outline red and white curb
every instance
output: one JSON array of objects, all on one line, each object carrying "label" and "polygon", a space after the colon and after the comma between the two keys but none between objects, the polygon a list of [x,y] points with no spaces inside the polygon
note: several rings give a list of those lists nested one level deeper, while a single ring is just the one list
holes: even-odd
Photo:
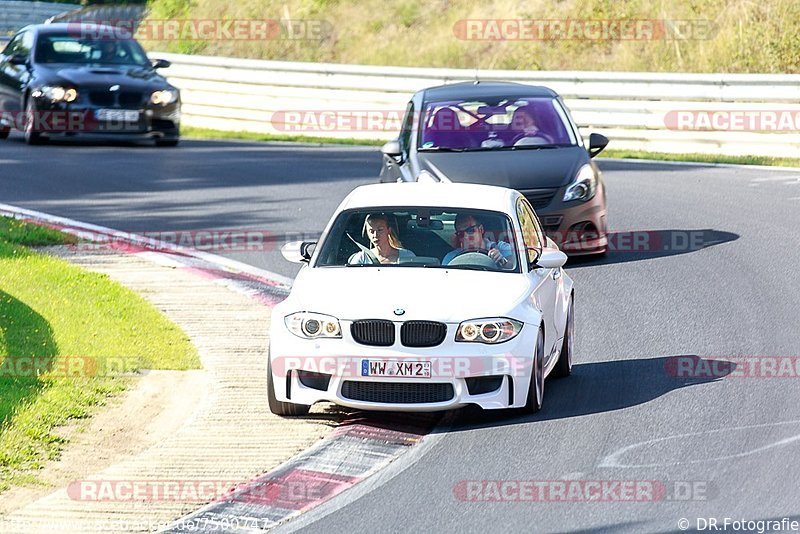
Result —
[{"label": "red and white curb", "polygon": [[19,207],[0,203],[0,214],[61,231],[85,241],[90,241],[115,250],[136,255],[163,265],[191,270],[198,274],[215,280],[239,292],[245,293],[271,307],[287,297],[292,283],[292,279],[232,259],[139,235]]},{"label": "red and white curb", "polygon": [[322,441],[278,468],[234,490],[228,495],[175,522],[164,532],[177,533],[224,531],[229,532],[251,532],[271,529],[329,500],[387,466],[413,446],[421,442],[440,419],[437,414],[392,414],[390,420],[388,415],[384,415],[384,420],[363,418],[346,422]]}]

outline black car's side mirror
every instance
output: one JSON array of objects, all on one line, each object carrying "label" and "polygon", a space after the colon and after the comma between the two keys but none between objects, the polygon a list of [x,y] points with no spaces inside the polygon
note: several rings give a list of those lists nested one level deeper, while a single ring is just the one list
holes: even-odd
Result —
[{"label": "black car's side mirror", "polygon": [[28,61],[28,57],[26,55],[20,54],[13,54],[9,59],[9,63],[13,65],[27,65]]},{"label": "black car's side mirror", "polygon": [[595,133],[591,133],[589,139],[589,156],[592,158],[602,152],[609,142],[608,138],[601,134]]},{"label": "black car's side mirror", "polygon": [[171,62],[167,60],[161,59],[155,59],[151,61],[152,68],[156,69],[167,68],[171,66]]}]

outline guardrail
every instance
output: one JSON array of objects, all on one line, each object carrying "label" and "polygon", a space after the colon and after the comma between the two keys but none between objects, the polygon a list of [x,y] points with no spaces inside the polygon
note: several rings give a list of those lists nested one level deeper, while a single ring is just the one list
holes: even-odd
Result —
[{"label": "guardrail", "polygon": [[[184,123],[188,125],[232,131],[335,137],[390,139],[396,137],[400,125],[391,125],[384,129],[319,128],[314,131],[293,131],[284,120],[286,111],[309,112],[309,117],[319,117],[318,111],[351,112],[371,112],[401,116],[411,93],[428,86],[479,79],[485,81],[502,80],[548,86],[563,96],[583,132],[599,131],[611,138],[613,148],[685,153],[690,152],[742,155],[800,156],[800,75],[675,74],[657,73],[560,72],[444,69],[301,63],[153,53],[152,57],[169,59],[173,66],[164,72],[175,85],[182,89]],[[735,125],[736,117],[754,116],[769,127],[763,113],[779,112],[784,122],[779,131],[737,131],[731,127],[724,131],[708,123],[708,131],[681,128],[677,120],[679,111],[682,118],[695,117],[694,126],[702,126],[700,119],[718,117]],[[785,122],[787,116],[795,119],[793,124]]]},{"label": "guardrail", "polygon": [[25,25],[42,23],[49,18],[67,11],[81,7],[76,4],[57,3],[34,1],[10,0],[0,0],[0,35],[10,35]]}]

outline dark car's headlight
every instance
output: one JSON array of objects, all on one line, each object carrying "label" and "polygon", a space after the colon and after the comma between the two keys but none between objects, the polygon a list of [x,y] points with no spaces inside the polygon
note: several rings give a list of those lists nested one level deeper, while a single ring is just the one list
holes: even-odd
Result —
[{"label": "dark car's headlight", "polygon": [[590,200],[595,194],[597,186],[597,178],[591,165],[587,164],[580,168],[573,181],[566,190],[563,200],[565,202],[575,200]]},{"label": "dark car's headlight", "polygon": [[285,323],[290,332],[302,338],[308,339],[321,338],[341,338],[342,336],[340,324],[337,318],[327,315],[310,312],[297,312],[285,317]]},{"label": "dark car's headlight", "polygon": [[178,90],[174,89],[166,89],[162,90],[156,91],[151,94],[150,103],[157,105],[167,105],[175,102],[178,98],[179,94]]},{"label": "dark car's headlight", "polygon": [[43,86],[37,91],[32,92],[34,97],[44,97],[55,103],[58,102],[65,102],[70,103],[75,101],[78,96],[77,89],[59,86]]},{"label": "dark car's headlight", "polygon": [[488,318],[476,319],[462,322],[459,326],[456,334],[455,341],[460,342],[472,342],[490,344],[495,344],[504,342],[514,338],[522,329],[523,323],[512,319],[497,317],[499,318]]}]

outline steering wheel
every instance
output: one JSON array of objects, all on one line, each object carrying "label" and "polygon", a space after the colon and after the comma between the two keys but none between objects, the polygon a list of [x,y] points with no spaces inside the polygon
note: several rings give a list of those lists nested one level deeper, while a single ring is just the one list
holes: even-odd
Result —
[{"label": "steering wheel", "polygon": [[547,135],[540,131],[538,131],[534,134],[531,134],[523,132],[516,135],[511,141],[510,146],[515,146],[520,141],[524,139],[541,139],[545,141],[542,143],[525,143],[525,145],[530,146],[534,146],[540,144],[550,144],[554,141]]},{"label": "steering wheel", "polygon": [[485,249],[474,249],[470,250],[462,250],[451,259],[448,265],[476,265],[494,269],[498,269],[501,267],[495,261],[488,256],[489,250]]}]

